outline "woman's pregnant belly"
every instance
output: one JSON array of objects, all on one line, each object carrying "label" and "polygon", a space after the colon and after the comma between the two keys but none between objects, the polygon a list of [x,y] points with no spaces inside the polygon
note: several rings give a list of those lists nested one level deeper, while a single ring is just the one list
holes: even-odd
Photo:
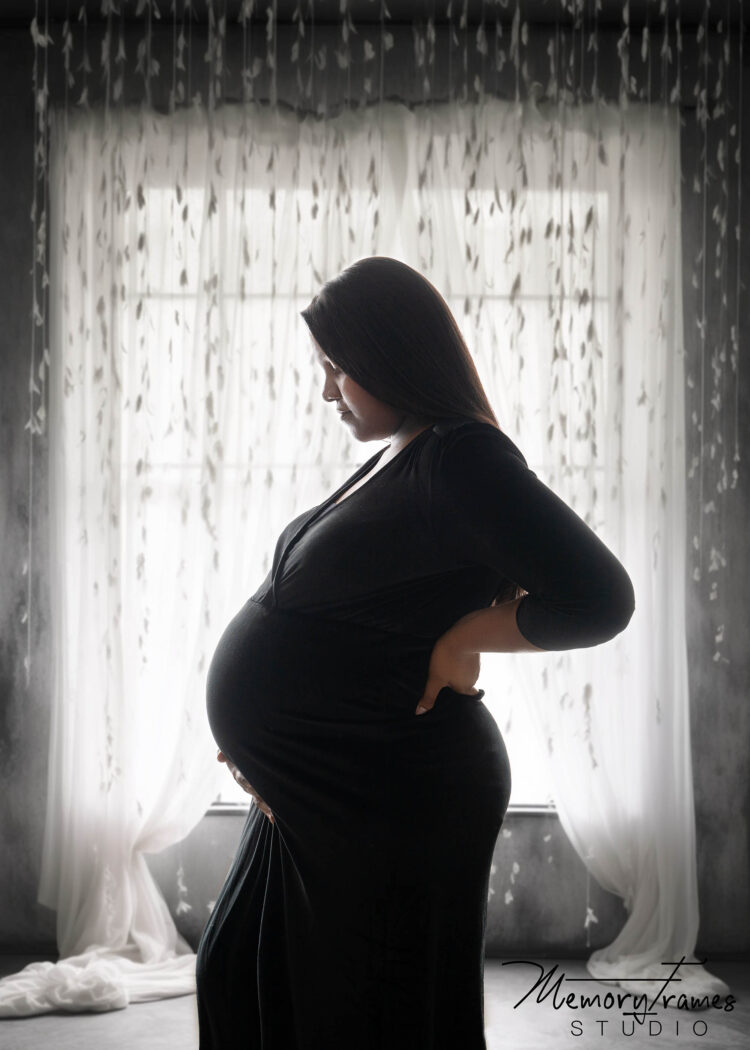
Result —
[{"label": "woman's pregnant belly", "polygon": [[426,864],[432,845],[444,855],[446,822],[459,822],[463,808],[480,809],[488,834],[497,833],[508,802],[510,780],[507,756],[500,732],[480,698],[442,689],[432,710],[418,717],[414,712],[426,680],[432,646],[431,640],[270,608],[251,598],[227,627],[214,654],[207,680],[208,717],[216,742],[270,806],[282,834],[289,840],[314,841],[317,852],[336,854],[355,841],[364,867],[397,852],[405,867]]},{"label": "woman's pregnant belly", "polygon": [[405,715],[413,698],[412,714],[426,678],[432,645],[431,640],[272,607],[250,599],[229,624],[220,640],[209,669],[207,685],[208,716],[217,741],[231,749],[232,739],[221,739],[226,730],[233,739],[246,728],[251,734],[264,719],[297,718],[323,726],[331,722],[361,722],[367,724]]}]

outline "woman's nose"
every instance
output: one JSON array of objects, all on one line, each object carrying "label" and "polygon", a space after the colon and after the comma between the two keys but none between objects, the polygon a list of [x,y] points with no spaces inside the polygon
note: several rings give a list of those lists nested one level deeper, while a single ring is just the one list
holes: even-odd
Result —
[{"label": "woman's nose", "polygon": [[339,391],[337,385],[331,376],[327,376],[323,386],[322,396],[325,401],[335,401],[339,396]]}]

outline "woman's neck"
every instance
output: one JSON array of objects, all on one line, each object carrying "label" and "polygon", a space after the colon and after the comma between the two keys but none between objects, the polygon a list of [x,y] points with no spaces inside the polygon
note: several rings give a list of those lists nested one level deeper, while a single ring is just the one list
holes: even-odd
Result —
[{"label": "woman's neck", "polygon": [[423,423],[413,420],[402,423],[398,430],[391,435],[389,443],[381,461],[389,459],[394,456],[419,434],[430,427],[432,423]]}]

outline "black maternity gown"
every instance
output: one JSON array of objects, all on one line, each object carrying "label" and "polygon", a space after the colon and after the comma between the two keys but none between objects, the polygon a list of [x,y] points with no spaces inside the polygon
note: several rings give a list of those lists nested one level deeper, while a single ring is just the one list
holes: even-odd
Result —
[{"label": "black maternity gown", "polygon": [[480,697],[442,688],[430,712],[417,716],[434,642],[462,615],[489,605],[512,582],[528,591],[517,611],[518,628],[533,644],[552,651],[594,645],[615,635],[628,623],[633,607],[633,589],[623,567],[580,518],[536,478],[511,440],[487,423],[446,420],[419,433],[395,457],[338,504],[334,501],[375,466],[382,449],[363,464],[330,498],[291,521],[278,540],[271,572],[224,631],[206,682],[209,719],[217,744],[270,806],[275,824],[252,806],[235,859],[197,950],[200,1050],[479,1050],[483,1047],[483,952],[490,863],[510,792],[509,765],[501,734]]}]

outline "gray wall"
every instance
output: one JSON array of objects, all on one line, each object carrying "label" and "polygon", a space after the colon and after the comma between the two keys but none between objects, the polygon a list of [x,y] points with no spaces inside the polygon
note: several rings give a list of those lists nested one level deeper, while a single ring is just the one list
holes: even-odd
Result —
[{"label": "gray wall", "polygon": [[[627,917],[620,899],[602,890],[593,879],[588,879],[584,867],[563,833],[555,814],[527,813],[512,810],[507,814],[495,851],[488,915],[486,952],[492,956],[581,956],[613,939]],[[149,866],[163,892],[182,935],[195,947],[209,910],[228,871],[244,819],[243,815],[219,814],[208,815],[184,841],[148,859]],[[586,930],[584,924],[587,904],[592,908],[598,921]]]},{"label": "gray wall", "polygon": [[[0,744],[0,951],[54,952],[54,915],[36,904],[45,804],[50,685],[50,614],[44,567],[48,552],[46,439],[36,441],[33,471],[31,677],[27,687],[23,663],[28,639],[22,618],[26,606],[29,508],[29,440],[27,431],[32,240],[29,216],[32,187],[33,114],[30,89],[33,54],[30,35],[25,31],[0,31],[0,68],[3,72],[4,104],[0,109],[0,264],[4,278],[0,282],[0,494]],[[743,471],[724,543],[731,570],[725,574],[718,607],[707,608],[702,588],[690,585],[688,614],[691,694],[701,912],[700,951],[712,958],[747,952],[750,942],[747,763],[750,756],[750,714],[746,695],[750,672],[744,592],[748,569],[745,524],[750,518],[750,470]],[[499,841],[488,920],[488,951],[492,954],[580,954],[611,939],[623,917],[620,902],[591,884],[589,901],[600,921],[586,933],[583,926],[587,888],[585,871],[553,817],[510,813]],[[240,832],[241,817],[208,815],[184,842],[149,861],[168,899],[177,914],[178,925],[194,944],[219,889]],[[724,663],[713,663],[715,615],[725,626]],[[750,393],[750,369],[742,374],[742,400],[746,410]],[[181,865],[187,893],[178,893],[177,872]],[[750,114],[750,90],[746,89],[744,111]],[[507,889],[512,889],[513,902],[504,903]],[[750,201],[750,186],[745,186],[744,201]],[[511,883],[514,861],[520,869]],[[743,260],[745,285],[750,278]]]},{"label": "gray wall", "polygon": [[[703,505],[726,500],[731,512],[723,528],[717,515],[701,509],[700,472],[688,481],[687,541],[699,533],[702,516],[703,552],[720,551],[727,563],[711,572],[710,557],[704,557],[699,581],[692,578],[697,559],[693,553],[688,567],[687,604],[688,657],[701,917],[698,948],[707,954],[748,951],[750,947],[750,781],[750,619],[748,597],[750,574],[750,369],[747,362],[750,349],[750,251],[750,166],[747,155],[750,140],[750,57],[745,40],[743,106],[742,217],[729,210],[727,243],[726,304],[714,286],[704,300],[700,280],[696,289],[691,278],[694,267],[701,271],[704,260],[695,260],[704,227],[703,209],[688,177],[683,180],[683,283],[686,368],[696,384],[686,397],[686,459],[689,464],[700,451],[700,387],[702,370],[707,390],[713,386],[711,355],[721,349],[722,311],[739,318],[739,422],[740,474],[737,488],[722,496],[716,489],[722,449],[718,444],[703,473]],[[723,174],[716,162],[719,136],[727,136],[726,122],[718,119],[705,138],[692,124],[683,130],[681,145],[683,170],[702,172],[705,154],[712,191],[705,219],[706,238],[705,259],[709,282],[722,256],[716,254],[718,233],[711,211],[715,203],[721,207],[724,180],[728,179],[729,200],[737,199],[732,166]],[[729,469],[733,468],[735,404],[725,389],[722,410],[727,415],[723,431]],[[704,421],[707,448],[715,435],[711,407],[706,405]],[[706,340],[703,366],[698,321],[705,311]],[[734,233],[739,222],[744,242],[740,259]],[[741,279],[739,309],[735,316],[737,267]],[[716,583],[717,598],[711,599],[712,584]]]},{"label": "gray wall", "polygon": [[23,570],[29,555],[29,431],[24,429],[28,416],[29,357],[32,292],[31,275],[33,242],[30,212],[32,197],[34,118],[31,88],[33,51],[29,32],[0,33],[0,60],[4,98],[0,111],[0,404],[0,800],[0,944],[40,949],[54,939],[54,917],[36,904],[45,803],[50,689],[50,625],[48,592],[44,568],[47,556],[46,440],[37,439],[33,469],[33,496],[31,600],[31,676],[27,687],[24,662],[27,650],[27,625],[22,622],[27,604],[27,578]]}]

